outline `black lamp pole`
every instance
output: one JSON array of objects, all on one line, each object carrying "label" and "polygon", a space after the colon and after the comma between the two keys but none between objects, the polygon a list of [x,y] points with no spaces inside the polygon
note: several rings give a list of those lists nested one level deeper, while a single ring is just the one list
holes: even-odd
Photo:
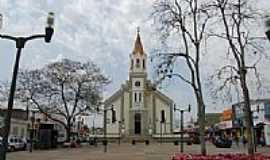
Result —
[{"label": "black lamp pole", "polygon": [[[6,153],[8,145],[8,138],[10,129],[10,125],[12,113],[13,104],[15,91],[16,89],[16,81],[19,68],[19,63],[21,55],[21,51],[24,47],[27,41],[33,40],[35,39],[44,38],[45,42],[48,43],[50,42],[53,34],[54,30],[52,27],[54,22],[54,14],[50,11],[47,21],[48,25],[45,29],[45,34],[38,34],[27,37],[15,37],[7,35],[4,35],[0,34],[0,38],[15,41],[17,50],[14,68],[13,67],[13,72],[11,84],[8,101],[8,107],[7,112],[5,116],[4,123],[3,143],[3,144],[1,148],[0,149],[0,160],[6,160]],[[3,18],[2,14],[0,14],[0,25],[2,24],[2,20]]]},{"label": "black lamp pole", "polygon": [[190,112],[191,108],[190,104],[188,107],[188,109],[180,109],[176,108],[176,105],[174,105],[174,112],[179,111],[180,113],[180,130],[181,128],[180,135],[181,133],[180,140],[180,144],[181,142],[180,148],[180,152],[182,153],[184,152],[184,148],[183,137],[184,139],[183,135],[184,129],[183,131],[184,126],[184,122],[183,118],[184,116],[184,112]]},{"label": "black lamp pole", "polygon": [[[112,104],[111,108],[107,108],[105,107],[103,111],[104,113],[104,119],[103,123],[105,124],[103,124],[104,130],[104,136],[103,140],[104,138],[103,142],[104,148],[104,152],[107,152],[107,147],[108,143],[107,138],[107,111],[111,110],[112,112],[112,123],[114,123],[116,119],[115,118],[115,112],[113,107],[114,107]],[[97,109],[98,113],[100,110],[98,107]]]}]

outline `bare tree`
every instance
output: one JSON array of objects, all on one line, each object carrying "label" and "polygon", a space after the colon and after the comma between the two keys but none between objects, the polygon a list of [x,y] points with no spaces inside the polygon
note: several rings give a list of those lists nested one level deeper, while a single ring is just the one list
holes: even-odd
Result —
[{"label": "bare tree", "polygon": [[21,71],[18,76],[18,81],[16,97],[17,100],[23,102],[29,101],[29,105],[34,108],[38,109],[41,113],[46,115],[50,119],[64,126],[67,134],[67,141],[70,141],[71,132],[71,128],[74,124],[74,119],[78,116],[84,113],[93,111],[100,103],[102,99],[101,94],[103,86],[109,83],[107,78],[102,74],[97,66],[91,62],[83,63],[65,59],[61,61],[52,63],[40,69],[32,70],[28,71],[28,70]]},{"label": "bare tree", "polygon": [[[201,147],[201,152],[204,156],[207,154],[204,135],[205,135],[205,105],[203,93],[201,74],[201,70],[200,62],[202,54],[202,44],[204,40],[206,28],[212,16],[207,7],[208,1],[203,2],[196,0],[159,0],[154,3],[154,8],[153,17],[157,20],[158,24],[157,25],[162,34],[165,38],[171,35],[178,35],[179,48],[183,49],[183,51],[174,53],[158,53],[159,61],[157,67],[157,72],[160,78],[157,83],[164,81],[163,80],[167,77],[177,76],[178,77],[192,87],[196,99],[198,111],[198,117],[200,137]],[[175,63],[177,62],[177,58],[182,58],[184,59],[189,70],[189,74],[188,76],[180,74],[177,70],[174,70]]]},{"label": "bare tree", "polygon": [[255,27],[254,24],[259,24],[258,19],[260,19],[261,15],[253,6],[256,2],[251,0],[247,0],[243,1],[239,0],[215,0],[211,6],[217,11],[217,18],[221,21],[221,26],[219,22],[218,30],[223,26],[222,31],[216,31],[219,33],[210,33],[211,36],[215,36],[220,38],[224,40],[228,45],[228,49],[227,56],[231,58],[233,62],[227,64],[219,69],[212,78],[213,79],[222,82],[218,88],[216,88],[214,94],[216,95],[220,92],[224,91],[227,96],[234,88],[241,93],[241,96],[244,102],[244,112],[247,131],[248,149],[248,153],[252,155],[254,154],[254,138],[253,121],[251,108],[250,101],[250,94],[247,77],[248,75],[248,71],[253,71],[257,80],[258,87],[261,87],[261,82],[257,66],[262,58],[264,51],[264,47],[262,41],[266,38],[262,37],[256,37],[256,36],[251,29],[251,27]]}]

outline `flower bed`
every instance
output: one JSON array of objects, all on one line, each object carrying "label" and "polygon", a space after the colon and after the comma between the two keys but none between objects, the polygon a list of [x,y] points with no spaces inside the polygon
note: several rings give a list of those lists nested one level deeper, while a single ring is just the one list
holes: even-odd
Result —
[{"label": "flower bed", "polygon": [[182,154],[178,153],[174,155],[173,155],[171,159],[172,160],[270,160],[270,156],[266,156],[261,154],[256,154],[252,157],[246,154],[223,154],[211,155],[203,156],[199,154]]}]

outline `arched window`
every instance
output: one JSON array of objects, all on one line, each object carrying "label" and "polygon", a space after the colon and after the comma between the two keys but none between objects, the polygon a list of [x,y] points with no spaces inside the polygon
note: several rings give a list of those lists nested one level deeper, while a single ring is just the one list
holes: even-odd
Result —
[{"label": "arched window", "polygon": [[133,69],[133,68],[134,62],[133,64],[133,59],[131,59],[131,64],[130,68]]},{"label": "arched window", "polygon": [[137,93],[134,93],[134,101],[137,102]]},{"label": "arched window", "polygon": [[135,84],[136,87],[140,87],[140,81],[136,81]]},{"label": "arched window", "polygon": [[136,68],[139,68],[140,66],[140,60],[138,59],[136,59]]},{"label": "arched window", "polygon": [[143,94],[139,93],[139,102],[143,101],[142,100],[142,95]]}]

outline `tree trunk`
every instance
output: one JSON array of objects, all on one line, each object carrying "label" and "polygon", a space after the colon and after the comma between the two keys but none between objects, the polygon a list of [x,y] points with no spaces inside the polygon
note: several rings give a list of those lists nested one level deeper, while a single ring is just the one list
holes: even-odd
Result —
[{"label": "tree trunk", "polygon": [[203,101],[200,97],[199,95],[197,101],[198,108],[198,112],[199,128],[199,134],[201,149],[201,153],[202,155],[206,155],[207,153],[206,149],[205,136],[205,107]]},{"label": "tree trunk", "polygon": [[[248,154],[250,155],[254,155],[255,150],[254,149],[254,133],[253,120],[251,108],[250,101],[249,91],[246,82],[246,73],[242,73],[241,80],[240,78],[241,86],[242,90],[244,99],[244,111],[246,126],[247,132],[248,150]],[[244,72],[243,70],[242,72]]]},{"label": "tree trunk", "polygon": [[193,88],[194,92],[196,96],[197,105],[198,109],[198,118],[199,132],[199,136],[201,149],[201,153],[202,155],[206,155],[207,153],[205,139],[205,107],[202,96],[201,95],[199,91],[197,90],[199,89]]},{"label": "tree trunk", "polygon": [[71,138],[71,132],[72,124],[69,122],[68,121],[66,128],[66,142],[70,142]]}]

